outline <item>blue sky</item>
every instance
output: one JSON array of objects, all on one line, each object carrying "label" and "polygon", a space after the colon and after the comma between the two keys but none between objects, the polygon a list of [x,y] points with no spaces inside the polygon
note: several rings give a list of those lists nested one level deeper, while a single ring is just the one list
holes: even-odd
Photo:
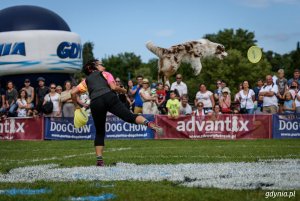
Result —
[{"label": "blue sky", "polygon": [[242,28],[254,32],[259,46],[266,50],[272,50],[281,54],[290,52],[296,48],[296,44],[300,39],[300,0],[208,0],[210,1],[199,0],[104,0],[0,0],[0,9],[18,5],[34,5],[43,7],[52,10],[62,17],[68,24],[72,31],[80,35],[83,43],[87,41],[91,41],[95,44],[94,51],[94,56],[100,59],[112,55],[124,52],[132,52],[141,56],[142,60],[146,62],[155,56],[145,48],[145,43],[150,40],[159,46],[166,47],[187,41],[202,38],[204,34],[215,33],[226,28]]}]

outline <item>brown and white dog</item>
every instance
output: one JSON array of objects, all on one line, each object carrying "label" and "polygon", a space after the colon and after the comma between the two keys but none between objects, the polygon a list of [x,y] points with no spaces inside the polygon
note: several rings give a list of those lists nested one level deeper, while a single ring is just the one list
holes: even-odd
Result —
[{"label": "brown and white dog", "polygon": [[151,42],[147,42],[146,46],[149,50],[159,57],[158,64],[158,81],[163,77],[165,82],[168,82],[170,76],[174,75],[177,71],[181,63],[181,62],[190,63],[194,71],[194,74],[197,75],[201,72],[202,67],[201,60],[203,58],[210,57],[214,57],[218,58],[222,60],[227,54],[223,45],[209,41],[207,38],[198,40],[186,42],[182,44],[172,46],[169,48],[163,48],[156,46]]}]

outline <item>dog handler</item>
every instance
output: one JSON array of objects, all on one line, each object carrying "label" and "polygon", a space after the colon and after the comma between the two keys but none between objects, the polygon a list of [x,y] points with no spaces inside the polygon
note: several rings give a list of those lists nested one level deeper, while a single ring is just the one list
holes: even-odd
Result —
[{"label": "dog handler", "polygon": [[150,122],[142,116],[136,114],[132,114],[124,105],[119,99],[115,92],[126,93],[126,89],[117,86],[113,77],[109,72],[105,71],[105,68],[99,60],[90,60],[87,64],[83,66],[83,73],[86,75],[86,79],[81,82],[77,87],[73,88],[71,93],[73,102],[75,105],[76,109],[81,108],[77,103],[77,94],[87,92],[88,90],[91,101],[90,107],[96,130],[96,136],[94,142],[97,159],[97,166],[104,166],[103,157],[104,141],[105,135],[105,131],[106,115],[108,111],[115,115],[119,117],[126,122],[145,125],[154,130],[158,134],[162,134],[162,129],[155,124],[154,122]]}]

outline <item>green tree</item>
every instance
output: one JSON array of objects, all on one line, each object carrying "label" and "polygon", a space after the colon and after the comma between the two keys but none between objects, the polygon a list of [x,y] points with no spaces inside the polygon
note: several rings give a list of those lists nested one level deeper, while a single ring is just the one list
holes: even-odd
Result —
[{"label": "green tree", "polygon": [[106,58],[102,59],[102,61],[107,70],[107,71],[111,72],[114,76],[114,77],[118,77],[124,82],[128,80],[130,74],[131,78],[135,76],[135,72],[137,68],[138,69],[142,66],[142,62],[140,56],[138,56],[133,53],[124,52],[126,53],[121,53],[116,56],[110,56]]}]

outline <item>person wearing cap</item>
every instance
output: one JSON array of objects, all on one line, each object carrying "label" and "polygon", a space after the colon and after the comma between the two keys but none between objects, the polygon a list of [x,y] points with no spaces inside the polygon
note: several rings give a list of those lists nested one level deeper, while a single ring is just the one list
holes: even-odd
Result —
[{"label": "person wearing cap", "polygon": [[139,92],[140,95],[142,99],[143,103],[143,108],[142,113],[145,114],[158,114],[159,111],[158,110],[156,103],[155,104],[156,98],[156,92],[154,97],[152,95],[150,87],[149,80],[145,78],[144,78],[142,82],[142,88]]},{"label": "person wearing cap", "polygon": [[289,79],[288,82],[288,86],[290,87],[291,86],[293,81],[296,81],[298,84],[298,89],[300,89],[300,70],[299,69],[295,69],[293,74],[293,78]]},{"label": "person wearing cap", "polygon": [[45,95],[49,93],[49,89],[46,85],[45,87],[45,79],[42,77],[38,77],[37,81],[39,86],[38,87],[36,90],[36,109],[38,112],[38,113],[42,114],[43,110],[42,112],[42,108],[44,101],[44,99]]},{"label": "person wearing cap", "polygon": [[24,84],[24,88],[23,86],[22,90],[25,90],[27,94],[27,109],[33,109],[34,107],[34,102],[35,92],[33,87],[29,85],[31,84],[31,83],[29,79],[25,79]]},{"label": "person wearing cap", "polygon": [[88,91],[91,101],[90,106],[91,112],[96,130],[96,134],[94,142],[97,161],[96,166],[104,166],[103,156],[105,133],[105,129],[107,111],[119,117],[126,122],[144,125],[147,126],[155,131],[159,134],[162,134],[162,129],[153,122],[151,122],[144,118],[143,116],[131,113],[129,109],[124,106],[115,92],[127,93],[127,90],[116,85],[115,79],[111,73],[105,71],[105,68],[99,60],[91,60],[84,65],[82,71],[86,75],[86,79],[81,82],[78,86],[73,88],[71,93],[73,102],[75,105],[76,109],[81,109],[77,102],[77,95]]},{"label": "person wearing cap", "polygon": [[242,85],[242,89],[239,93],[240,100],[239,98],[240,104],[240,112],[246,114],[254,114],[254,108],[255,94],[253,90],[249,88],[249,82],[246,80],[244,80]]},{"label": "person wearing cap", "polygon": [[222,113],[226,114],[231,113],[231,100],[230,91],[228,87],[224,87],[222,90],[222,95],[218,96],[221,98],[219,98],[219,102],[220,108]]}]

